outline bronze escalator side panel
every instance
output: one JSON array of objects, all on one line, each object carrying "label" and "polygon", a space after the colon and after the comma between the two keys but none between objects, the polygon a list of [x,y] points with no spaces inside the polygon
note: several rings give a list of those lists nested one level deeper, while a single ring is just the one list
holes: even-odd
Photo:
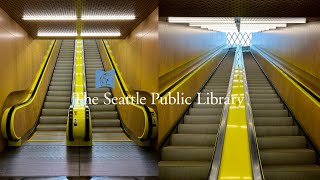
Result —
[{"label": "bronze escalator side panel", "polygon": [[22,137],[25,138],[32,132],[35,127],[41,108],[50,79],[56,62],[56,58],[60,48],[60,41],[54,40],[51,44],[43,61],[34,79],[32,86],[28,89],[29,92],[26,98],[20,103],[10,107],[5,110],[3,115],[1,124],[3,136],[8,139],[9,145],[16,146],[20,146],[22,142]]}]

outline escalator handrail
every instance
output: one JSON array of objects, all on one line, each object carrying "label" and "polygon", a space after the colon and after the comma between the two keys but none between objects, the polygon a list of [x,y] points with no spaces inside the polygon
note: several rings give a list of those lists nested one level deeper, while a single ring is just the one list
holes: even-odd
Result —
[{"label": "escalator handrail", "polygon": [[84,140],[86,141],[90,141],[90,122],[91,120],[90,109],[87,103],[87,92],[86,75],[86,66],[85,61],[84,46],[84,42],[85,41],[81,40],[82,46],[82,75],[83,83],[84,99],[83,101],[85,109],[85,135]]},{"label": "escalator handrail", "polygon": [[77,47],[77,40],[74,40],[74,45],[73,68],[72,82],[72,86],[71,97],[70,104],[68,112],[68,131],[68,136],[67,136],[69,141],[74,141],[73,130],[73,110],[75,102],[74,96],[75,91],[76,77],[76,65]]},{"label": "escalator handrail", "polygon": [[77,43],[76,41],[78,40],[75,40],[74,47],[73,65],[73,73],[72,80],[73,78],[72,83],[72,94],[71,98],[70,107],[73,107],[75,103],[74,96],[75,91],[76,77],[76,64],[77,48]]},{"label": "escalator handrail", "polygon": [[248,134],[248,138],[249,142],[251,166],[252,170],[253,179],[256,180],[263,180],[264,178],[262,166],[258,144],[258,142],[255,129],[253,115],[250,98],[247,80],[246,73],[243,56],[242,49],[240,46],[240,53],[239,51],[240,59],[240,63],[242,70],[244,90],[245,101],[246,103],[245,107],[246,111],[246,115]]},{"label": "escalator handrail", "polygon": [[[185,115],[188,113],[191,106],[188,106],[184,111],[179,117],[175,124],[173,125],[163,140],[161,140],[159,144],[159,148],[162,148],[169,139],[171,135],[172,134],[173,134],[178,125],[181,123]],[[225,58],[229,52],[229,50],[228,50],[221,59],[218,63],[217,65],[209,76],[208,78],[200,88],[199,88],[198,92],[200,92],[204,89],[206,85],[214,74],[221,64],[222,62]],[[192,98],[191,102],[195,102],[194,101],[198,96],[198,94],[197,94]],[[197,69],[201,68],[203,67],[200,67]]]},{"label": "escalator handrail", "polygon": [[[101,63],[105,64],[103,62],[103,57],[98,47],[99,47],[98,42],[97,40],[94,40],[96,45],[97,49],[98,50]],[[123,121],[120,115],[119,114],[119,119],[121,123],[121,126],[127,135],[129,136],[130,133],[128,132],[125,126],[123,126]],[[106,68],[103,64],[103,71],[106,71]],[[110,92],[113,98],[113,96],[112,91],[110,91]],[[116,111],[118,111],[117,105],[115,108],[116,108]]]},{"label": "escalator handrail", "polygon": [[320,107],[320,96],[312,90],[306,85],[304,83],[300,81],[293,75],[283,67],[279,67],[281,66],[276,62],[279,60],[275,60],[275,58],[271,56],[262,50],[258,47],[254,46],[251,46],[250,49],[254,49],[256,51],[265,59],[273,65],[277,67],[279,70],[285,74],[296,83],[305,91],[315,100]]},{"label": "escalator handrail", "polygon": [[168,87],[160,92],[160,97],[163,97],[173,89],[176,87],[186,79],[192,75],[197,69],[200,69],[205,66],[208,61],[209,61],[218,54],[224,49],[226,48],[226,45],[223,45],[221,46],[215,50],[205,55],[202,59],[206,59],[204,61],[197,66],[192,69],[194,70],[191,70],[187,73],[181,77]]},{"label": "escalator handrail", "polygon": [[[309,135],[298,119],[297,119],[295,114],[288,105],[286,101],[284,99],[280,94],[276,87],[275,86],[269,78],[259,62],[251,51],[250,52],[250,53],[257,64],[273,88],[276,92],[279,97],[280,97],[281,101],[285,106],[291,115],[294,121],[295,122],[296,122],[303,134],[306,138],[309,144],[311,145],[312,149],[314,149],[316,153],[317,157],[320,157],[320,151],[317,147],[314,142]],[[266,59],[272,65],[280,72],[282,72],[285,76],[286,74],[289,79],[293,80],[293,83],[295,83],[295,81],[278,67],[271,62]],[[300,85],[299,87],[300,87],[303,89]]]},{"label": "escalator handrail", "polygon": [[[2,119],[2,123],[1,127],[6,129],[4,130],[6,131],[2,131],[3,135],[10,141],[18,141],[22,137],[18,137],[15,132],[14,125],[14,118],[15,112],[19,109],[28,105],[33,102],[34,98],[38,91],[43,78],[53,53],[54,48],[56,47],[57,41],[58,40],[53,40],[52,44],[48,47],[50,47],[49,51],[45,57],[45,61],[42,64],[36,78],[34,83],[33,84],[28,96],[27,97],[24,101],[25,102],[20,103],[6,109],[3,115]],[[5,127],[2,126],[5,124]]]},{"label": "escalator handrail", "polygon": [[[224,105],[221,117],[220,124],[218,131],[218,132],[214,149],[213,156],[213,160],[212,160],[210,169],[209,174],[209,180],[217,180],[218,178],[220,167],[222,156],[224,141],[226,132],[228,115],[229,109],[229,105],[228,103],[224,104]],[[235,71],[237,63],[237,53],[235,53],[235,55],[229,81],[227,93],[226,97],[230,99],[231,96],[233,83]]]},{"label": "escalator handrail", "polygon": [[132,97],[126,84],[121,76],[120,71],[117,66],[112,55],[110,53],[109,49],[106,44],[105,40],[101,40],[104,48],[106,52],[107,56],[112,69],[116,70],[115,71],[116,78],[120,86],[120,89],[124,97],[129,97],[129,100],[132,101],[132,105],[139,108],[143,111],[145,118],[145,125],[144,130],[142,135],[138,137],[140,141],[146,141],[150,140],[155,136],[157,129],[157,116],[153,108],[149,107],[146,105],[140,105],[134,102],[130,97]]}]

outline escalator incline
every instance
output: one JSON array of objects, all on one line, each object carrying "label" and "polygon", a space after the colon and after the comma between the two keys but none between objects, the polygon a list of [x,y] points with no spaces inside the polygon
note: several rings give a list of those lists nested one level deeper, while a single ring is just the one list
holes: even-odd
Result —
[{"label": "escalator incline", "polygon": [[258,142],[264,175],[266,180],[278,180],[289,179],[287,180],[304,179],[311,180],[316,179],[320,179],[320,168],[317,164],[316,154],[314,150],[309,148],[307,140],[301,132],[298,126],[294,122],[293,117],[290,116],[288,111],[275,90],[259,67],[258,65],[250,53],[244,53],[244,59],[249,92]]},{"label": "escalator incline", "polygon": [[129,141],[128,137],[125,134],[121,126],[118,113],[116,109],[116,105],[110,104],[104,104],[105,100],[105,93],[111,93],[107,96],[112,99],[111,89],[106,87],[96,88],[95,83],[96,75],[95,77],[96,70],[105,71],[102,61],[97,44],[96,40],[84,40],[84,48],[85,64],[86,76],[87,92],[87,96],[91,98],[98,97],[98,104],[89,104],[90,111],[91,115],[93,132],[93,141]]},{"label": "escalator incline", "polygon": [[34,142],[45,141],[43,142],[52,141],[65,141],[66,126],[68,111],[70,104],[72,93],[73,70],[74,62],[74,40],[63,40],[60,49],[57,60],[50,83],[48,89],[42,109],[40,117],[39,123],[36,128],[36,131],[33,135],[28,141]]},{"label": "escalator incline", "polygon": [[[201,104],[197,102],[198,97],[191,106],[188,113],[184,116],[183,123],[178,125],[177,132],[171,135],[170,144],[162,149],[161,160],[159,163],[160,179],[207,179],[209,172],[213,155],[214,147],[222,113],[223,108],[222,104],[215,105],[207,104]],[[208,93],[213,92],[214,97],[224,97],[226,96],[233,63],[234,52],[229,52],[214,74],[209,80],[201,92],[201,103],[205,102]]]}]

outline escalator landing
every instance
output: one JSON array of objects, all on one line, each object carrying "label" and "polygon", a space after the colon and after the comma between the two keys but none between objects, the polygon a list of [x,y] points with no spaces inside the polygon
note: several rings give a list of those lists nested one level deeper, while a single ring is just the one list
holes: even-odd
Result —
[{"label": "escalator landing", "polygon": [[[60,142],[64,142],[65,145],[66,139],[66,132],[64,131],[37,131],[29,138],[28,142],[41,142],[45,143]],[[99,133],[94,133],[92,134],[93,138],[93,142],[132,142],[125,133],[121,132],[114,132],[106,133],[103,132]]]},{"label": "escalator landing", "polygon": [[132,142],[96,142],[93,147],[66,147],[63,142],[54,142],[47,145],[41,142],[26,142],[22,147],[8,147],[0,156],[0,180],[3,177],[38,177],[61,176],[81,176],[85,177],[98,176],[105,176],[120,177],[124,176],[129,177],[151,177],[158,176],[158,168],[157,163],[160,156],[150,148],[140,147]]}]

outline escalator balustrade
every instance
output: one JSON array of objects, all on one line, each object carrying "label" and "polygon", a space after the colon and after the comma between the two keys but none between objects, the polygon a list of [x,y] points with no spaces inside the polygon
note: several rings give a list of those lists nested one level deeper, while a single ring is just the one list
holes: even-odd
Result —
[{"label": "escalator balustrade", "polygon": [[88,103],[90,108],[92,123],[93,137],[93,141],[130,141],[123,131],[121,127],[119,116],[115,105],[111,104],[104,104],[106,98],[104,97],[105,93],[108,93],[108,97],[112,99],[111,89],[106,87],[96,88],[95,83],[96,74],[96,70],[105,71],[102,61],[97,44],[96,40],[84,40],[84,51],[86,72],[87,96],[91,98],[97,97],[99,99],[96,105]]},{"label": "escalator balustrade", "polygon": [[266,180],[313,180],[320,179],[320,166],[317,165],[317,159],[315,151],[313,149],[309,148],[307,140],[301,132],[298,125],[295,124],[293,117],[291,117],[288,111],[275,90],[259,67],[258,65],[250,53],[244,53],[244,59],[247,79],[256,132],[264,174]]},{"label": "escalator balustrade", "polygon": [[[197,97],[189,109],[189,113],[184,116],[183,123],[178,125],[177,132],[171,135],[170,144],[162,149],[161,160],[159,163],[159,169],[160,179],[207,179],[208,177],[214,150],[215,141],[218,131],[223,108],[222,104],[213,105],[211,104],[203,104],[197,103]],[[214,97],[225,97],[227,93],[235,52],[228,52],[228,53],[216,71],[207,83],[201,93],[201,103],[205,102],[208,95],[207,93],[213,92]]]},{"label": "escalator balustrade", "polygon": [[74,50],[75,44],[74,40],[63,40],[57,59],[57,60],[52,77],[45,99],[42,109],[39,123],[36,128],[36,131],[33,135],[28,141],[42,141],[46,142],[51,141],[65,141],[66,128],[66,124],[68,115],[68,111],[70,104],[72,93],[73,70],[74,62]]}]

